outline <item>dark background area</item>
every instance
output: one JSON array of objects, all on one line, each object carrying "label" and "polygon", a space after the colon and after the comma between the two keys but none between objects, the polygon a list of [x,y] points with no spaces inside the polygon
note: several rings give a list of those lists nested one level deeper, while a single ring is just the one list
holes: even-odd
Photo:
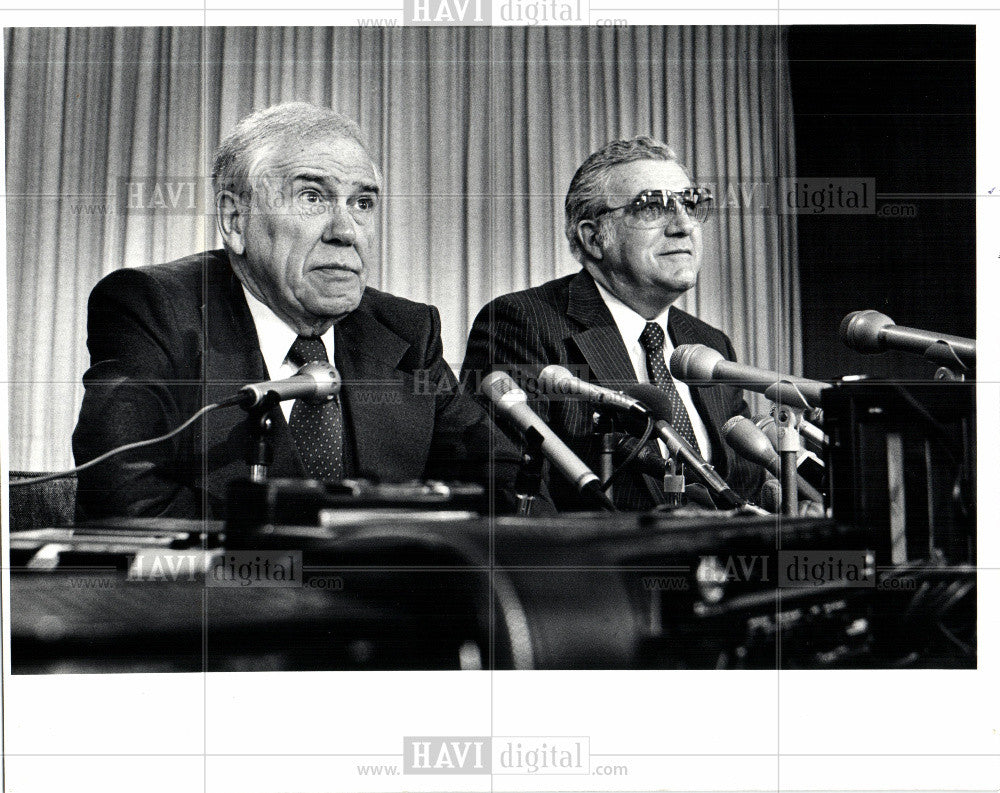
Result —
[{"label": "dark background area", "polygon": [[790,28],[788,40],[796,141],[798,178],[875,178],[876,193],[916,194],[877,199],[877,208],[888,202],[914,205],[916,217],[882,217],[875,215],[798,215],[798,236],[802,307],[804,376],[825,379],[853,373],[900,379],[923,379],[933,375],[936,366],[916,356],[891,353],[873,356],[852,352],[838,340],[840,319],[853,310],[877,309],[900,325],[963,336],[975,337],[975,28],[971,26],[798,26]]}]

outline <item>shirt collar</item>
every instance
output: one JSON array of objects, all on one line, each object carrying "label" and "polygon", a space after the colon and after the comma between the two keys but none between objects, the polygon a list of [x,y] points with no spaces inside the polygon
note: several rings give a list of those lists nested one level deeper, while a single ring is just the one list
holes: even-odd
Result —
[{"label": "shirt collar", "polygon": [[[289,351],[298,336],[298,332],[291,328],[266,305],[257,299],[247,290],[246,286],[241,284],[255,326],[259,345],[270,379],[278,379],[287,374],[280,371],[284,365]],[[334,326],[320,337],[328,353],[328,359],[332,363],[334,359]]]},{"label": "shirt collar", "polygon": [[[595,284],[624,340],[629,344],[637,342],[648,321],[623,302],[595,280]],[[670,307],[669,305],[656,317],[650,321],[655,322],[661,326],[667,339],[670,339],[667,330]]]}]

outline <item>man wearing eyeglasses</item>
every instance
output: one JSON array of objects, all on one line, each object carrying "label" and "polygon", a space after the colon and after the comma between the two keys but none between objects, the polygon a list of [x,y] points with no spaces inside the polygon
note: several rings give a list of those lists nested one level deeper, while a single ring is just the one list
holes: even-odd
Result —
[{"label": "man wearing eyeglasses", "polygon": [[[764,470],[737,457],[722,440],[721,427],[731,416],[750,413],[740,391],[725,385],[699,391],[671,378],[666,363],[675,345],[690,343],[706,344],[734,360],[734,348],[726,334],[671,305],[697,282],[703,252],[702,227],[711,212],[711,193],[696,186],[669,146],[647,137],[612,142],[588,157],[573,176],[565,202],[565,232],[573,255],[584,265],[581,272],[527,290],[497,298],[481,310],[473,325],[463,368],[463,382],[475,382],[474,374],[501,368],[528,379],[545,365],[559,364],[595,384],[619,390],[637,382],[654,383],[671,402],[673,427],[699,450],[739,494],[754,499],[764,480]],[[600,448],[592,417],[593,407],[577,399],[535,399],[532,406],[592,470],[598,470]],[[663,502],[661,485],[651,477],[635,472],[618,481],[613,496],[618,509],[645,510]],[[549,490],[558,509],[584,508],[569,485],[552,478]]]}]

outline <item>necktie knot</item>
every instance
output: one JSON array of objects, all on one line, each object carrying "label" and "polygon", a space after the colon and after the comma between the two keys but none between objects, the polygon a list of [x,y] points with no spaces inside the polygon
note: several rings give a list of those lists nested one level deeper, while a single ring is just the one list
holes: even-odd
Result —
[{"label": "necktie knot", "polygon": [[662,353],[665,341],[665,335],[663,329],[658,323],[652,322],[648,322],[640,335],[639,340],[647,354],[658,354],[662,356]]},{"label": "necktie knot", "polygon": [[317,337],[298,336],[288,352],[288,360],[297,366],[302,366],[308,363],[317,362],[328,362],[328,355],[323,340]]}]

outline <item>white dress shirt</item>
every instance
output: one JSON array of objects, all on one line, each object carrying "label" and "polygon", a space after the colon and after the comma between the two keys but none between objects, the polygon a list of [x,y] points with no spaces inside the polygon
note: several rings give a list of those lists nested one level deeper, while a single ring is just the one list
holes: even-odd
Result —
[{"label": "white dress shirt", "polygon": [[[630,357],[638,382],[649,383],[645,352],[639,339],[648,321],[595,281],[599,292],[614,320]],[[692,400],[688,385],[676,379],[672,380],[689,415],[691,424],[702,456],[711,464],[711,443],[707,429]],[[664,332],[664,356],[668,362],[674,348],[667,328],[670,306],[651,321],[660,325]],[[666,449],[660,441],[661,450],[666,457]]]},{"label": "white dress shirt", "polygon": [[[241,284],[255,327],[260,348],[270,380],[278,380],[293,376],[299,368],[288,361],[288,352],[298,336],[298,332],[290,327],[267,306],[258,300]],[[334,327],[332,326],[321,337],[331,364],[334,360]],[[287,422],[289,420],[294,400],[284,400],[279,404]]]}]

